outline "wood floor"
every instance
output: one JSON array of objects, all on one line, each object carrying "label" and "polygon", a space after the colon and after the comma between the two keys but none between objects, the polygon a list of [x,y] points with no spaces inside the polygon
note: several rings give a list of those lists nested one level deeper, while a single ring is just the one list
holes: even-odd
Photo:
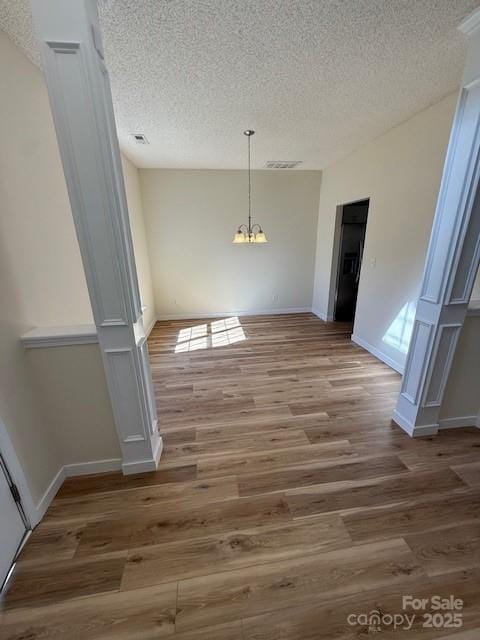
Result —
[{"label": "wood floor", "polygon": [[[3,602],[0,631],[1,640],[150,640],[175,636],[176,640],[283,640],[356,639],[367,637],[478,640],[480,633],[480,431],[472,428],[447,431],[433,438],[411,439],[390,421],[401,377],[350,341],[351,327],[345,324],[326,324],[310,314],[242,318],[238,320],[158,322],[148,341],[165,449],[158,472],[126,477],[116,473],[67,479],[22,553],[13,582]],[[380,634],[366,623],[350,626],[346,617],[375,610],[383,614],[402,613],[402,596],[454,596],[464,601],[462,629],[423,627],[421,611],[410,630],[382,626]]]}]

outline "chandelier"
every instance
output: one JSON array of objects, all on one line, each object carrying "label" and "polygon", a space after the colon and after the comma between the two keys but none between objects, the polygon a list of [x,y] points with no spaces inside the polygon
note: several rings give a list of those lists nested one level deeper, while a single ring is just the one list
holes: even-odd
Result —
[{"label": "chandelier", "polygon": [[247,136],[248,144],[248,225],[242,224],[238,227],[237,231],[234,235],[233,244],[250,243],[266,243],[267,239],[265,234],[259,224],[252,224],[251,215],[251,137],[254,135],[255,131],[251,130],[245,130],[243,135]]}]

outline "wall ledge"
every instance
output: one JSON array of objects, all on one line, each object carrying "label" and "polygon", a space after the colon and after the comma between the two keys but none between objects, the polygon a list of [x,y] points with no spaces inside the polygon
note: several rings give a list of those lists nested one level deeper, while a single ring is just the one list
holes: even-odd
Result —
[{"label": "wall ledge", "polygon": [[57,327],[38,327],[31,330],[21,336],[20,339],[24,347],[28,349],[35,348],[66,346],[82,344],[91,344],[98,343],[98,339],[95,325],[76,325]]},{"label": "wall ledge", "polygon": [[[83,324],[81,325],[55,326],[37,327],[27,332],[20,337],[20,341],[26,349],[77,345],[82,344],[98,344],[98,338],[96,328],[94,324]],[[156,323],[156,317],[146,331],[147,338]]]}]

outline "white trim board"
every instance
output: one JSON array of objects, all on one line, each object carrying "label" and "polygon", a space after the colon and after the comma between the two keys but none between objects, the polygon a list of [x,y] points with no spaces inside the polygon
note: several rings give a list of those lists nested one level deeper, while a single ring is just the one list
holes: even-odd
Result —
[{"label": "white trim board", "polygon": [[[20,337],[20,341],[26,349],[91,344],[98,344],[98,337],[95,325],[90,324],[84,325],[56,326],[41,327],[37,327],[27,332]],[[145,332],[146,336],[148,337],[158,318],[154,318]]]},{"label": "white trim board", "polygon": [[467,309],[467,316],[480,316],[480,300],[471,300]]},{"label": "white trim board", "polygon": [[30,489],[21,465],[6,427],[0,418],[0,449],[10,474],[20,493],[23,508],[32,528],[37,523],[36,516],[36,508],[30,492]]},{"label": "white trim board", "polygon": [[154,316],[149,326],[146,328],[145,333],[147,338],[148,338],[156,323],[158,319]]},{"label": "white trim board", "polygon": [[113,471],[121,470],[122,461],[120,458],[116,459],[107,459],[89,462],[68,464],[63,467],[65,472],[65,477],[73,477],[92,474],[103,473]]},{"label": "white trim board", "polygon": [[221,311],[213,313],[193,313],[171,314],[159,314],[157,317],[157,321],[175,320],[191,320],[207,318],[216,318],[237,316],[274,315],[305,313],[311,313],[312,311],[311,307],[295,307],[293,308],[271,309],[258,309],[238,311]]},{"label": "white trim board", "polygon": [[334,319],[333,315],[329,315],[325,313],[314,307],[312,307],[311,310],[312,313],[322,320],[326,322],[332,322],[335,320]]},{"label": "white trim board", "polygon": [[67,477],[71,477],[108,472],[110,471],[121,470],[121,459],[107,459],[81,463],[67,464],[61,467],[53,479],[40,500],[35,507],[31,515],[32,526],[36,526],[42,519],[51,503],[55,497],[64,481]]},{"label": "white trim board", "polygon": [[40,500],[37,504],[32,515],[32,527],[35,527],[42,519],[61,486],[66,478],[65,467],[62,466],[56,474]]},{"label": "white trim board", "polygon": [[473,416],[466,416],[458,417],[444,418],[439,420],[439,430],[455,428],[470,427],[475,427],[480,428],[480,417],[475,415]]},{"label": "white trim board", "polygon": [[77,325],[57,327],[38,327],[31,330],[21,336],[20,339],[25,348],[38,348],[49,347],[66,346],[82,344],[94,344],[99,342],[95,325],[86,324],[88,325]]},{"label": "white trim board", "polygon": [[354,343],[368,351],[377,358],[395,370],[399,373],[403,375],[404,371],[404,365],[396,361],[389,356],[384,353],[380,350],[354,334],[352,334],[351,339]]}]

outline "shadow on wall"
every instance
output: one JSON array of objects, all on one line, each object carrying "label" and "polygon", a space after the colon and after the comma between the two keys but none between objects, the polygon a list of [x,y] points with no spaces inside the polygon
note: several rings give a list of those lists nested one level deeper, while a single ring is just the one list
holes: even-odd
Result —
[{"label": "shadow on wall", "polygon": [[402,353],[407,354],[412,334],[416,308],[416,301],[414,300],[406,303],[394,319],[388,328],[382,339],[385,343]]},{"label": "shadow on wall", "polygon": [[179,332],[175,349],[175,353],[184,353],[198,350],[225,346],[246,340],[245,334],[238,317],[235,316],[211,322],[209,326],[207,323],[197,325],[183,329]]}]

